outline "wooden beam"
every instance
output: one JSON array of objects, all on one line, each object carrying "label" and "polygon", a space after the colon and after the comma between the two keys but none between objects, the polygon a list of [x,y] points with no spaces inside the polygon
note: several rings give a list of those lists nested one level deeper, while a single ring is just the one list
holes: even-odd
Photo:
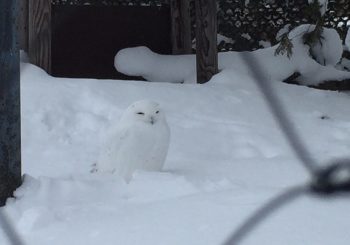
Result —
[{"label": "wooden beam", "polygon": [[11,196],[13,192],[21,183],[21,142],[20,111],[20,75],[19,58],[18,39],[17,24],[18,8],[16,0],[0,0],[0,206],[4,205],[7,198]]},{"label": "wooden beam", "polygon": [[172,37],[172,48],[173,54],[190,54],[192,51],[191,29],[190,6],[190,0],[170,0],[171,8],[171,22],[172,31],[171,29]]},{"label": "wooden beam", "polygon": [[217,11],[216,0],[195,0],[196,16],[196,50],[197,72],[197,83],[203,83],[208,82],[212,76],[218,73],[218,64],[217,41]]},{"label": "wooden beam", "polygon": [[51,0],[29,0],[29,14],[28,18],[29,38],[29,47],[28,53],[30,62],[42,68],[50,74],[51,72]]},{"label": "wooden beam", "polygon": [[19,41],[20,49],[21,49],[27,52],[28,50],[28,16],[29,0],[18,0],[19,2],[19,24],[18,22]]}]

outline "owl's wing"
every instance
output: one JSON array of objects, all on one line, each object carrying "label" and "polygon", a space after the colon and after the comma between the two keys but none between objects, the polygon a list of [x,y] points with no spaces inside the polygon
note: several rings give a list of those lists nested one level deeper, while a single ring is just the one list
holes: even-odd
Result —
[{"label": "owl's wing", "polygon": [[106,138],[102,148],[101,147],[99,159],[97,165],[97,171],[102,172],[114,172],[115,168],[115,164],[116,157],[119,153],[122,145],[126,138],[129,133],[129,129],[125,128],[117,128],[119,129],[109,132],[109,133]]}]

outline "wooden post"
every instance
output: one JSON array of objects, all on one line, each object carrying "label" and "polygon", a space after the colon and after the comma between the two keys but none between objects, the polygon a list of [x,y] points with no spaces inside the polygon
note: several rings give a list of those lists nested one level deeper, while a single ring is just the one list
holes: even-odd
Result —
[{"label": "wooden post", "polygon": [[27,52],[28,50],[28,9],[29,7],[28,2],[30,1],[26,0],[18,0],[19,2],[19,24],[18,28],[19,36],[19,48]]},{"label": "wooden post", "polygon": [[50,74],[51,72],[51,0],[29,0],[29,14],[28,18],[29,40],[29,48],[28,53],[30,62],[42,68]]},{"label": "wooden post", "polygon": [[0,87],[0,206],[4,205],[7,198],[11,196],[13,192],[21,183],[21,143],[20,110],[20,75],[19,58],[18,39],[17,24],[18,8],[16,0],[0,0]]},{"label": "wooden post", "polygon": [[195,0],[196,16],[196,51],[197,73],[197,83],[203,83],[208,82],[212,76],[218,73],[218,64],[217,41],[217,11],[216,0]]},{"label": "wooden post", "polygon": [[192,50],[191,31],[190,5],[190,0],[171,0],[171,25],[172,31],[171,29],[172,41],[172,48],[173,54],[190,54]]}]

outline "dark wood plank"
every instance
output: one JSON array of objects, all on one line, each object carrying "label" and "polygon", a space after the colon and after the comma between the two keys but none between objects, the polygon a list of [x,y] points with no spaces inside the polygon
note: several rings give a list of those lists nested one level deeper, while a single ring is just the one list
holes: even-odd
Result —
[{"label": "dark wood plank", "polygon": [[197,83],[203,83],[208,82],[212,76],[218,73],[218,64],[217,41],[217,8],[215,0],[195,0],[196,16],[196,50],[197,72]]},{"label": "dark wood plank", "polygon": [[29,25],[29,50],[28,50],[30,62],[44,69],[49,73],[51,73],[51,0],[29,0]]},{"label": "dark wood plank", "polygon": [[19,4],[19,21],[18,25],[19,41],[20,49],[25,50],[23,51],[28,51],[28,12],[29,4],[28,6],[29,0],[18,0]]},{"label": "dark wood plank", "polygon": [[7,198],[11,196],[13,192],[21,183],[21,145],[20,108],[20,88],[19,53],[17,39],[17,22],[18,10],[16,5],[17,1],[0,0],[0,87],[0,206],[4,205]]},{"label": "dark wood plank", "polygon": [[172,38],[172,48],[173,54],[190,54],[192,50],[191,37],[191,29],[190,6],[190,0],[170,0],[171,8],[171,19],[172,25],[171,23],[172,32],[171,30]]}]

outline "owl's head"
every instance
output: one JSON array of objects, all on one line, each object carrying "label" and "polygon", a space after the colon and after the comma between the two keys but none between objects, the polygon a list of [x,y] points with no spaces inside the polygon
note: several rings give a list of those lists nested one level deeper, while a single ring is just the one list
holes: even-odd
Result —
[{"label": "owl's head", "polygon": [[153,101],[146,100],[143,100],[135,102],[128,107],[124,116],[125,118],[126,116],[128,120],[131,120],[139,122],[143,122],[151,125],[155,124],[164,117],[163,113],[158,103],[157,103]]}]

